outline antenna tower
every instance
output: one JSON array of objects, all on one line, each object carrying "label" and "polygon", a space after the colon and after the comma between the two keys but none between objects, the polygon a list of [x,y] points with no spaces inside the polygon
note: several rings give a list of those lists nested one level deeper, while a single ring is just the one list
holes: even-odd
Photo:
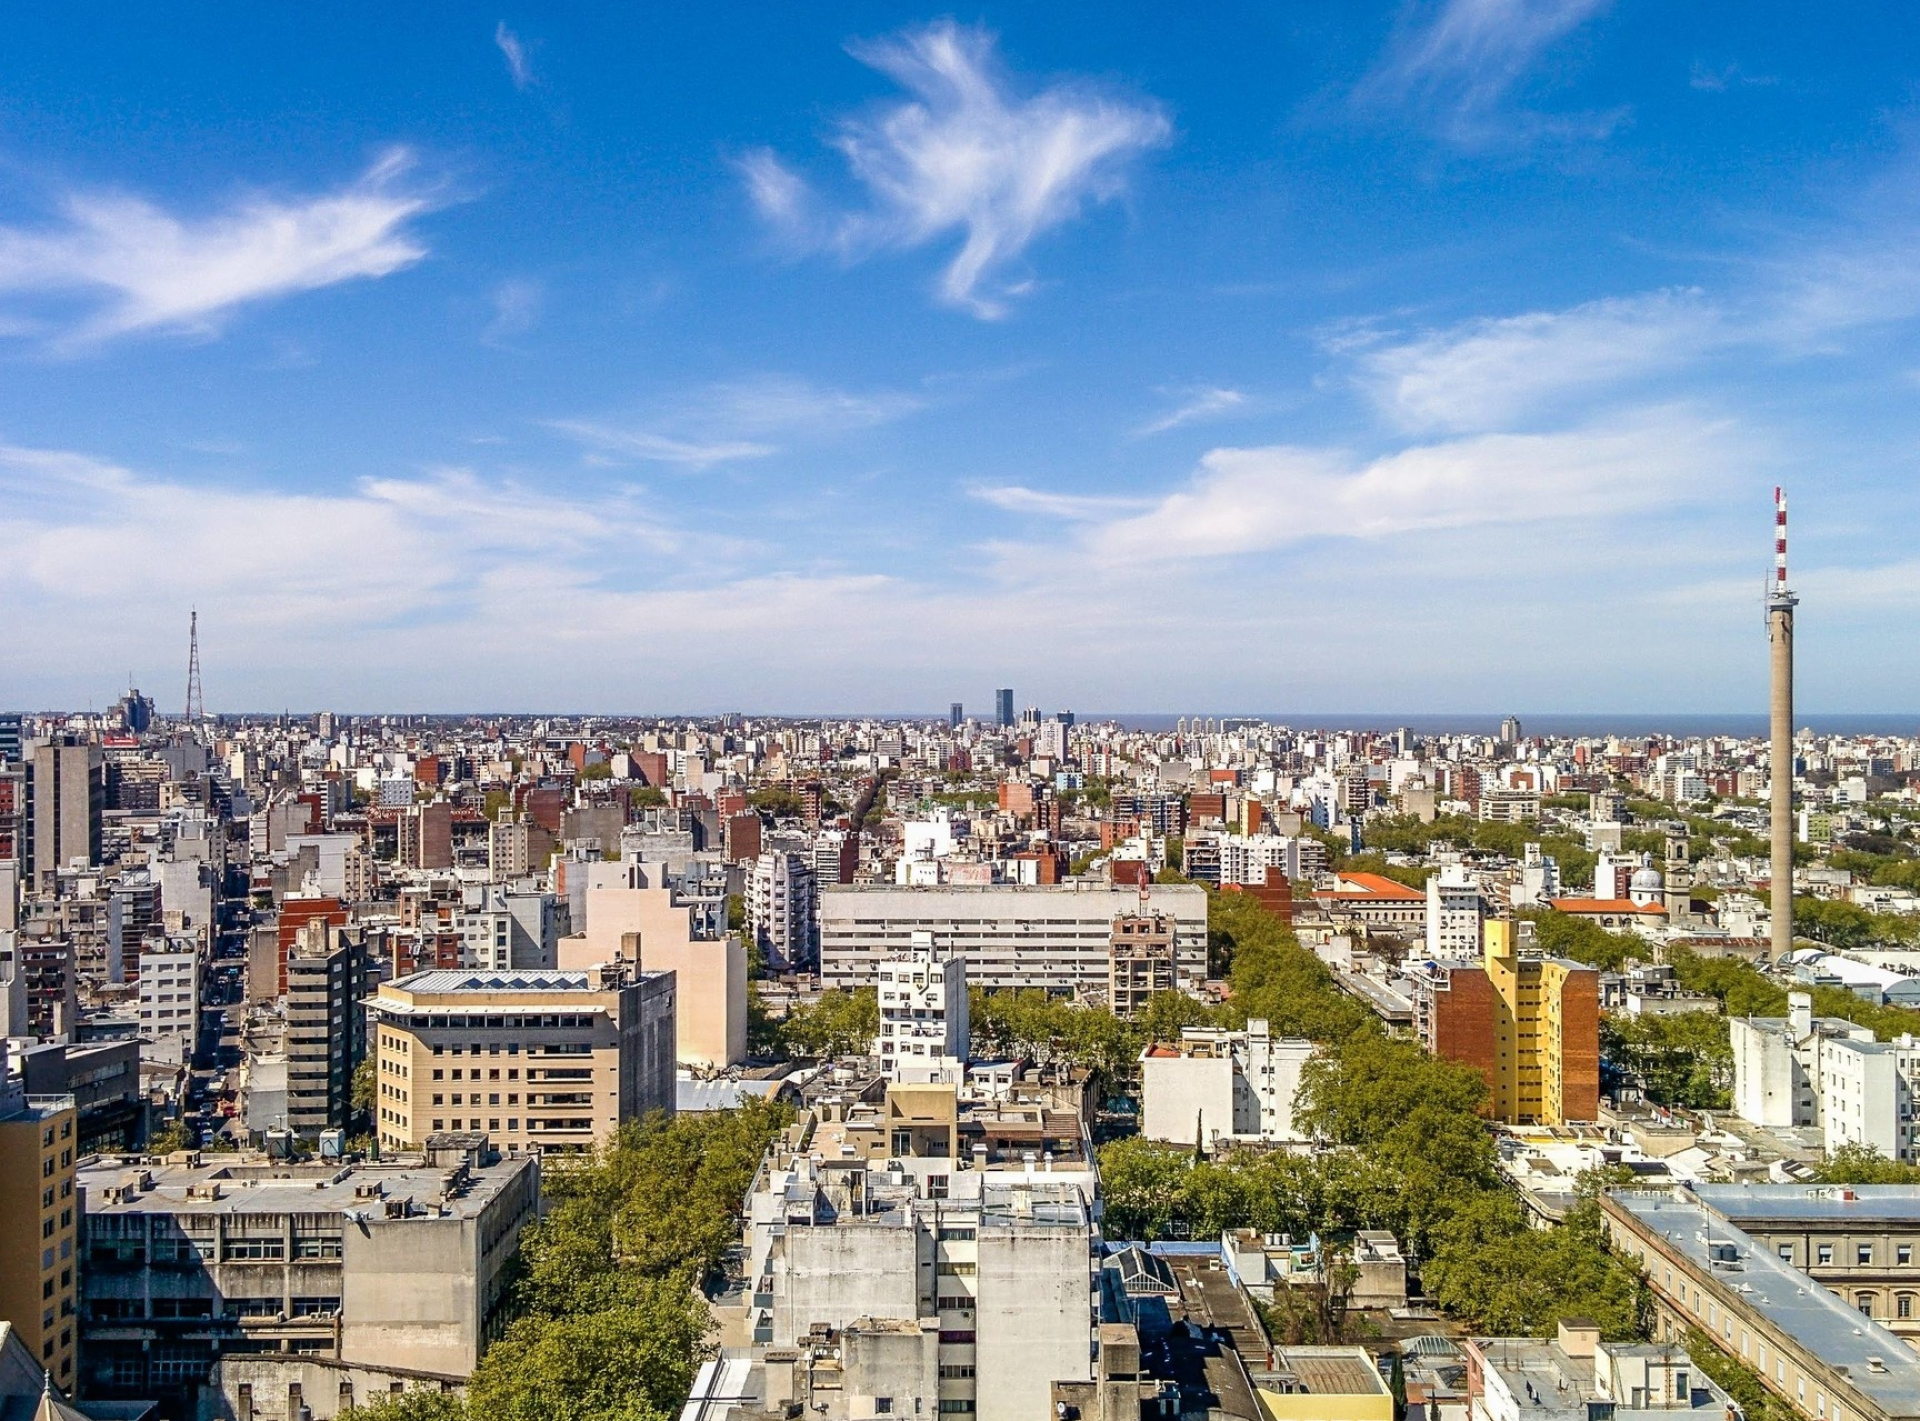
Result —
[{"label": "antenna tower", "polygon": [[204,721],[205,715],[197,634],[197,607],[190,612],[190,646],[187,688],[185,706],[185,719],[191,724],[196,725]]}]

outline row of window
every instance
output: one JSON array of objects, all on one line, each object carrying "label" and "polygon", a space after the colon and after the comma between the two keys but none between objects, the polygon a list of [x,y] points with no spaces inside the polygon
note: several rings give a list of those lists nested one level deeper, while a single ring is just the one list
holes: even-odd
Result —
[{"label": "row of window", "polygon": [[[1821,1243],[1814,1246],[1814,1266],[1832,1265],[1835,1261],[1835,1244]],[[1859,1243],[1854,1246],[1855,1265],[1870,1266],[1874,1264],[1875,1246],[1871,1243]],[[1895,1246],[1895,1263],[1900,1266],[1911,1266],[1914,1261],[1914,1246],[1906,1244]],[[1789,1264],[1796,1264],[1796,1249],[1792,1243],[1782,1243],[1777,1246],[1779,1257]]]}]

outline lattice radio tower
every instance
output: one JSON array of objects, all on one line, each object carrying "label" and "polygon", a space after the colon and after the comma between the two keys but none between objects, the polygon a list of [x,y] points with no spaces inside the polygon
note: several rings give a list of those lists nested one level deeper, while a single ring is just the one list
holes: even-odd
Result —
[{"label": "lattice radio tower", "polygon": [[204,721],[205,715],[197,634],[197,607],[190,612],[190,643],[188,676],[185,709],[185,718],[189,724],[197,725]]}]

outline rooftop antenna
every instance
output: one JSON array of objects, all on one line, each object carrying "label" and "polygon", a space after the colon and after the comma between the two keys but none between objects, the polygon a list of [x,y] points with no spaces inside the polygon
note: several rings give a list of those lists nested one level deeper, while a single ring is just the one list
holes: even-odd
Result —
[{"label": "rooftop antenna", "polygon": [[197,634],[197,607],[190,611],[190,643],[188,677],[185,706],[185,718],[190,724],[197,725],[204,721],[205,715]]}]

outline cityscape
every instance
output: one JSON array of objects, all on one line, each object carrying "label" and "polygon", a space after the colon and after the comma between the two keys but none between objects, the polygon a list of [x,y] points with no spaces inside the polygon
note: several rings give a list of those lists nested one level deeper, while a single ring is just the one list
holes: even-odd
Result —
[{"label": "cityscape", "polygon": [[1592,0],[1439,0],[1410,4],[915,17],[865,6],[304,15],[23,16],[0,81],[0,1106],[0,1421],[1920,1421],[1920,712],[1912,608],[1910,149],[1920,34],[1903,15],[1680,18]]}]

